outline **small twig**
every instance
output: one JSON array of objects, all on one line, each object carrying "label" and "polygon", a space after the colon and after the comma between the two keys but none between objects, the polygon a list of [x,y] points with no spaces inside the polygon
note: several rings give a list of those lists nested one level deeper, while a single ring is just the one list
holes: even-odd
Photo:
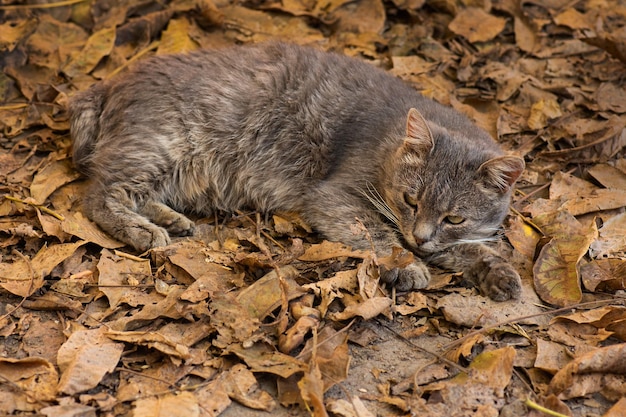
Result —
[{"label": "small twig", "polygon": [[470,371],[468,369],[438,354],[413,343],[413,342],[400,334],[386,324],[382,322],[378,319],[375,321],[393,334],[398,338],[407,344],[414,348],[435,358],[441,362],[446,364],[462,372],[467,373]]},{"label": "small twig", "polygon": [[313,351],[327,342],[328,342],[339,335],[346,332],[352,327],[356,320],[357,319],[354,319],[344,327],[332,335],[327,338],[322,340],[317,343],[314,343],[313,346],[307,349],[303,349],[298,356],[301,357],[305,355],[306,354],[313,353]]},{"label": "small twig", "polygon": [[8,5],[0,6],[0,10],[18,10],[23,9],[21,10],[28,9],[47,9],[72,5],[87,1],[88,0],[64,0],[66,1],[61,1],[53,3],[43,4],[14,5]]},{"label": "small twig", "polygon": [[39,210],[52,216],[61,221],[65,220],[64,216],[60,214],[55,212],[55,211],[44,206],[43,205],[32,202],[7,195],[4,195],[5,198],[11,201],[29,205]]},{"label": "small twig", "polygon": [[543,236],[546,236],[542,229],[516,209],[515,208],[511,206],[510,209],[514,214],[521,218],[522,221],[531,227],[536,231]]},{"label": "small twig", "polygon": [[111,78],[126,68],[130,65],[135,61],[150,51],[157,48],[161,41],[153,41],[152,43],[132,57],[125,63],[119,67],[114,70],[105,77],[106,80]]},{"label": "small twig", "polygon": [[551,410],[540,405],[536,403],[529,399],[525,399],[527,400],[523,403],[528,407],[534,409],[551,416],[556,417],[568,417],[567,415]]},{"label": "small twig", "polygon": [[118,250],[114,250],[114,254],[121,257],[129,259],[134,261],[143,262],[147,261],[147,259],[146,258],[142,258],[134,255],[123,252]]},{"label": "small twig", "polygon": [[0,106],[0,111],[11,110],[15,110],[28,107],[30,105],[27,103],[18,103],[16,104],[15,104]]},{"label": "small twig", "polygon": [[[520,203],[521,203],[527,200],[538,193],[547,188],[553,183],[551,181],[544,184],[538,188],[529,193],[524,196],[519,200],[514,203],[514,205],[519,207]],[[573,168],[566,172],[565,174],[570,174],[574,172],[578,168]]]}]

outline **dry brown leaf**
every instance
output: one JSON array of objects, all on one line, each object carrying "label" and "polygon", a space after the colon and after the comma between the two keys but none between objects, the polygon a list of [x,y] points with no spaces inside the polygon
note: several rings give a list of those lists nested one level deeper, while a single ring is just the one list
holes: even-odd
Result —
[{"label": "dry brown leaf", "polygon": [[196,396],[192,393],[188,391],[184,391],[174,394],[166,394],[155,397],[143,398],[137,400],[134,405],[133,417],[169,417],[174,416],[197,417],[202,415]]},{"label": "dry brown leaf", "polygon": [[[503,302],[496,302],[484,297],[470,297],[464,294],[454,293],[443,296],[438,299],[435,308],[440,309],[446,319],[451,322],[465,327],[486,326],[491,325],[511,319],[515,317],[522,317],[540,313],[544,310],[538,307],[539,300],[534,290],[528,285],[523,285],[520,299]],[[532,324],[540,324],[549,322],[547,318],[539,316],[533,318],[522,320],[521,323]]]},{"label": "dry brown leaf", "polygon": [[114,342],[106,336],[107,329],[103,327],[96,329],[75,331],[59,349],[57,361],[61,374],[58,387],[59,392],[71,395],[89,390],[97,386],[104,376],[114,370],[120,359],[124,348],[124,344]]},{"label": "dry brown leaf", "polygon": [[550,373],[553,374],[564,367],[571,359],[571,355],[567,348],[561,344],[549,341],[545,341],[539,337],[537,340],[537,353],[534,365],[536,368],[541,369]]},{"label": "dry brown leaf", "polygon": [[601,392],[610,399],[617,399],[626,395],[626,360],[626,344],[618,344],[596,349],[573,360],[563,368],[555,375],[550,384],[550,391],[555,394],[561,399],[566,399],[581,396],[594,392]]},{"label": "dry brown leaf", "polygon": [[620,290],[626,290],[626,259],[598,259],[581,266],[580,271],[582,281],[584,286],[589,291],[593,291],[614,292]]},{"label": "dry brown leaf", "polygon": [[366,320],[372,319],[380,314],[389,315],[389,310],[394,302],[389,297],[374,297],[357,304],[348,305],[342,312],[332,312],[327,315],[328,318],[335,321],[340,321],[345,320],[359,316]]},{"label": "dry brown leaf", "polygon": [[307,405],[307,408],[313,408],[312,417],[329,417],[323,400],[324,396],[323,383],[321,372],[317,366],[313,365],[309,369],[298,383],[298,385],[302,398]]},{"label": "dry brown leaf", "polygon": [[511,219],[505,232],[506,237],[514,248],[525,257],[531,261],[534,257],[537,246],[542,236],[531,226],[526,222],[519,217],[521,216],[513,216]]},{"label": "dry brown leaf", "polygon": [[312,245],[307,249],[303,255],[298,258],[299,260],[304,261],[312,262],[344,257],[363,258],[370,256],[370,251],[353,250],[348,246],[342,243],[336,242],[324,241],[321,243]]},{"label": "dry brown leaf", "polygon": [[31,357],[22,359],[0,358],[0,376],[5,383],[0,385],[0,394],[4,400],[0,403],[0,412],[10,415],[17,411],[35,411],[38,407],[36,401],[48,402],[56,400],[56,388],[58,381],[58,375],[54,365],[41,358]]},{"label": "dry brown leaf", "polygon": [[601,417],[621,417],[625,415],[626,415],[626,396],[625,398],[621,398]]},{"label": "dry brown leaf", "polygon": [[80,174],[74,170],[71,163],[68,159],[57,161],[53,161],[37,172],[33,179],[32,183],[30,187],[31,196],[35,201],[36,204],[43,204],[48,197],[55,191],[62,186],[79,178]]},{"label": "dry brown leaf", "polygon": [[127,304],[134,307],[153,303],[162,298],[158,295],[150,294],[139,286],[139,283],[148,285],[153,283],[150,261],[146,259],[141,261],[124,257],[114,254],[108,250],[102,250],[100,259],[97,266],[99,273],[99,279],[98,284],[100,289],[108,299],[111,308],[115,308],[121,304]]},{"label": "dry brown leaf", "polygon": [[48,246],[43,246],[31,261],[23,257],[12,263],[0,263],[0,286],[12,293],[24,297],[29,296],[39,289],[44,285],[44,280],[56,266],[72,255],[76,249],[87,242],[80,241],[75,243],[71,243]]},{"label": "dry brown leaf", "polygon": [[45,14],[39,16],[37,28],[33,34],[28,38],[26,46],[29,54],[29,63],[49,68],[56,71],[67,62],[71,53],[80,50],[89,36],[84,29],[77,25],[72,23],[63,23]]},{"label": "dry brown leaf", "polygon": [[352,294],[356,294],[358,290],[357,269],[340,271],[332,277],[319,281],[304,285],[303,288],[311,290],[318,296],[321,297],[321,301],[318,307],[323,318],[326,315],[328,308],[333,301],[338,298],[342,298],[344,291]]},{"label": "dry brown leaf", "polygon": [[206,321],[198,321],[194,323],[169,323],[158,329],[151,329],[148,331],[108,331],[106,334],[110,339],[133,344],[147,346],[157,350],[169,356],[189,360],[192,355],[191,351],[192,346],[214,332],[213,327]]},{"label": "dry brown leaf", "polygon": [[533,268],[533,274],[536,291],[543,301],[560,306],[570,305],[579,302],[582,297],[582,293],[578,268],[578,263],[588,250],[591,243],[597,236],[597,229],[594,221],[587,225],[583,225],[570,214],[564,211],[555,212],[534,217],[533,220],[547,235],[552,236],[552,240],[543,247]]},{"label": "dry brown leaf", "polygon": [[276,404],[271,395],[265,391],[259,389],[256,379],[251,371],[241,364],[238,364],[229,370],[222,380],[223,387],[230,398],[250,408],[267,411],[271,411],[275,408]]},{"label": "dry brown leaf", "polygon": [[304,316],[297,319],[296,323],[285,332],[279,336],[278,346],[280,351],[287,354],[303,344],[305,336],[313,329],[318,327],[320,323],[319,317]]},{"label": "dry brown leaf", "polygon": [[83,74],[87,74],[93,70],[103,57],[109,55],[114,45],[116,34],[116,27],[105,28],[91,35],[80,52],[72,55],[70,62],[62,69],[64,73],[71,77]]},{"label": "dry brown leaf", "polygon": [[157,50],[157,54],[180,53],[189,52],[199,48],[200,46],[195,40],[191,38],[190,34],[196,24],[184,18],[170,20],[165,31],[164,30],[161,36],[161,41]]},{"label": "dry brown leaf", "polygon": [[541,100],[533,104],[530,111],[530,115],[528,119],[528,126],[532,129],[537,130],[545,128],[551,120],[562,116],[562,112],[560,106],[556,100],[551,99],[549,100]]},{"label": "dry brown leaf", "polygon": [[330,326],[326,326],[319,332],[317,337],[310,338],[298,358],[312,366],[319,367],[323,381],[323,391],[325,392],[335,385],[343,381],[347,378],[350,360],[348,344],[348,337],[347,332],[336,331]]},{"label": "dry brown leaf", "polygon": [[79,211],[71,211],[73,212],[63,213],[64,219],[61,223],[62,230],[66,233],[73,235],[104,248],[111,249],[122,248],[124,244],[114,239],[105,233],[92,221],[87,218]]},{"label": "dry brown leaf", "polygon": [[251,316],[262,320],[265,318],[281,305],[283,299],[281,294],[286,290],[285,298],[289,301],[302,295],[307,292],[301,286],[296,283],[295,279],[299,274],[298,270],[291,266],[286,266],[272,271],[239,292],[236,297],[237,301],[246,308]]},{"label": "dry brown leaf", "polygon": [[461,373],[451,380],[451,383],[462,384],[471,381],[483,384],[493,389],[498,396],[502,395],[511,378],[513,370],[513,363],[516,353],[513,347],[509,346],[504,348],[494,350],[481,353],[473,360],[469,367],[471,371],[469,374]]},{"label": "dry brown leaf", "polygon": [[204,413],[208,413],[208,417],[216,417],[222,413],[232,403],[222,382],[222,378],[216,378],[208,383],[208,384],[195,390],[194,393],[203,412]]},{"label": "dry brown leaf", "polygon": [[605,188],[626,190],[626,173],[613,166],[606,164],[598,164],[589,168],[588,172],[591,176],[605,187]]},{"label": "dry brown leaf", "polygon": [[307,365],[302,361],[274,350],[273,347],[260,343],[257,343],[248,348],[244,348],[241,344],[233,344],[228,346],[223,353],[231,353],[237,356],[243,360],[253,372],[262,372],[277,375],[283,378],[287,378],[297,373],[307,369]]},{"label": "dry brown leaf", "polygon": [[224,294],[212,299],[210,304],[211,316],[211,322],[218,332],[218,336],[213,340],[213,344],[220,348],[226,348],[233,345],[242,343],[247,346],[263,338],[259,333],[261,323],[258,318],[254,316],[248,311],[247,306],[240,304],[232,294]]},{"label": "dry brown leaf", "polygon": [[626,213],[621,213],[617,215],[605,220],[601,228],[598,230],[599,236],[590,246],[590,255],[595,258],[608,257],[619,257],[623,258],[626,254]]},{"label": "dry brown leaf", "polygon": [[481,8],[470,7],[460,11],[450,23],[448,27],[453,32],[466,38],[471,42],[484,42],[494,39],[504,28],[506,24],[506,19],[491,15]]},{"label": "dry brown leaf", "polygon": [[45,407],[40,410],[41,413],[47,417],[66,417],[70,416],[91,417],[97,417],[97,408],[80,404],[63,404],[65,405],[60,405]]},{"label": "dry brown leaf", "polygon": [[342,399],[332,399],[327,402],[327,410],[335,415],[342,417],[375,417],[375,414],[369,411],[361,399],[357,396],[353,396],[350,401]]}]

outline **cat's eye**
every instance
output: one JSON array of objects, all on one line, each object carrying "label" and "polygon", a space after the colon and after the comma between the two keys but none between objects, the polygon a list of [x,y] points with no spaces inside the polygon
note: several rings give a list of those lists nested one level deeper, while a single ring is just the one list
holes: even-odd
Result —
[{"label": "cat's eye", "polygon": [[408,205],[414,208],[415,209],[417,209],[418,203],[417,198],[409,193],[405,191],[404,195],[404,199],[407,205]]},{"label": "cat's eye", "polygon": [[450,215],[445,218],[445,221],[451,224],[456,225],[463,223],[465,220],[465,218],[458,216]]}]

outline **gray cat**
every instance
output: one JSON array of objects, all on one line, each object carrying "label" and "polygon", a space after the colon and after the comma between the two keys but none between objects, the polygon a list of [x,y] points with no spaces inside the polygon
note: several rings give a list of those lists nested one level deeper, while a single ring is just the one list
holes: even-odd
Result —
[{"label": "gray cat", "polygon": [[110,234],[140,251],[170,243],[169,235],[192,235],[194,224],[180,212],[195,212],[208,215],[216,210],[230,212],[246,208],[266,212],[277,210],[296,211],[324,237],[360,248],[372,247],[366,236],[353,232],[357,218],[367,227],[378,256],[389,255],[393,247],[406,247],[420,257],[407,267],[384,271],[382,279],[402,290],[424,288],[431,276],[423,261],[448,269],[461,271],[492,299],[501,300],[519,297],[521,287],[519,273],[488,246],[508,210],[511,188],[525,167],[522,159],[504,154],[490,136],[459,113],[421,96],[406,84],[367,63],[352,58],[285,43],[270,43],[147,59],[131,71],[74,96],[70,106],[74,164],[94,182],[84,200],[86,214]]}]

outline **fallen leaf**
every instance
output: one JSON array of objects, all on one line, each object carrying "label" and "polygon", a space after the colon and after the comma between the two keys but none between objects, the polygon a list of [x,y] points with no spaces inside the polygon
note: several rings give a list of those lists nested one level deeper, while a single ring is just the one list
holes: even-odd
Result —
[{"label": "fallen leaf", "polygon": [[42,169],[38,171],[34,178],[30,188],[32,198],[35,200],[36,204],[43,204],[49,195],[62,186],[80,177],[80,174],[74,170],[69,160],[66,159],[58,161],[53,161]]},{"label": "fallen leaf", "polygon": [[12,263],[0,263],[0,285],[8,291],[16,295],[24,297],[28,297],[44,285],[44,280],[56,266],[72,255],[77,248],[85,244],[85,240],[74,243],[70,243],[48,246],[43,246],[35,256],[30,260],[22,258]]},{"label": "fallen leaf", "polygon": [[[12,414],[17,410],[24,411],[32,411],[38,408],[34,401],[48,402],[56,400],[56,386],[58,382],[58,374],[53,364],[41,358],[33,357],[20,359],[8,358],[0,358],[0,377],[6,382],[0,385],[0,394],[5,399],[0,407],[2,410]],[[9,398],[13,403],[12,407],[9,404]]]},{"label": "fallen leaf", "polygon": [[449,24],[448,27],[451,31],[466,38],[471,42],[484,42],[494,39],[504,28],[506,24],[506,19],[500,18],[492,15],[479,8],[469,7],[460,11]]},{"label": "fallen leaf", "polygon": [[103,57],[107,56],[111,51],[114,45],[116,34],[116,27],[108,27],[96,32],[91,35],[80,52],[73,55],[69,63],[63,69],[64,73],[71,77],[91,72]]},{"label": "fallen leaf", "polygon": [[72,333],[66,342],[59,348],[57,361],[61,374],[58,387],[59,392],[71,395],[86,391],[98,385],[106,373],[112,372],[118,364],[124,348],[124,344],[114,342],[106,336],[107,329],[103,327],[90,330],[80,330]]},{"label": "fallen leaf", "polygon": [[600,291],[613,293],[620,290],[626,290],[626,259],[600,259],[592,261],[581,266],[580,273],[583,284],[586,289],[593,292]]},{"label": "fallen leaf", "polygon": [[626,362],[624,358],[626,354],[626,344],[618,344],[596,349],[573,360],[563,368],[555,375],[550,383],[549,390],[561,399],[567,399],[582,396],[594,392],[601,392],[610,399],[616,400],[626,395]]},{"label": "fallen leaf", "polygon": [[249,348],[245,348],[240,344],[232,344],[227,347],[224,352],[234,354],[243,360],[253,372],[262,372],[277,375],[283,378],[287,378],[299,372],[303,372],[307,369],[307,365],[302,361],[285,354],[273,350],[273,348],[261,343],[256,343]]},{"label": "fallen leaf", "polygon": [[312,262],[344,257],[363,258],[369,256],[369,251],[353,250],[348,246],[342,243],[336,242],[324,241],[321,243],[312,245],[307,249],[303,255],[298,258],[298,260]]},{"label": "fallen leaf", "polygon": [[536,290],[541,299],[552,304],[559,306],[571,305],[580,301],[582,297],[582,293],[579,275],[579,262],[588,250],[591,243],[597,237],[597,229],[594,221],[585,227],[570,214],[564,211],[533,217],[533,221],[548,235],[553,237],[542,249],[533,268],[533,276]]},{"label": "fallen leaf", "polygon": [[278,269],[278,273],[275,269],[269,273],[238,293],[236,298],[239,303],[247,309],[251,316],[262,320],[265,318],[281,305],[283,290],[287,291],[286,297],[287,301],[291,300],[300,296],[306,292],[303,288],[298,285],[294,280],[299,274],[298,270],[291,266],[286,266]]},{"label": "fallen leaf", "polygon": [[189,417],[194,417],[202,415],[197,399],[194,394],[188,391],[184,391],[174,394],[166,394],[156,397],[140,398],[134,403],[133,416],[138,417],[168,417],[178,415]]},{"label": "fallen leaf", "polygon": [[331,320],[338,321],[346,320],[354,317],[359,316],[366,320],[372,319],[380,314],[387,314],[393,302],[389,297],[374,297],[361,302],[363,303],[348,305],[342,312],[330,313],[326,316]]}]

